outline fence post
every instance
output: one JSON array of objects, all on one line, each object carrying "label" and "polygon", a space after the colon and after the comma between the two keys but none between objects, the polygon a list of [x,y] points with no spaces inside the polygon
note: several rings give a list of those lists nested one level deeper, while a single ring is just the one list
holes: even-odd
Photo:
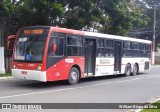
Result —
[{"label": "fence post", "polygon": [[5,69],[4,56],[4,47],[0,47],[0,73],[5,73]]}]

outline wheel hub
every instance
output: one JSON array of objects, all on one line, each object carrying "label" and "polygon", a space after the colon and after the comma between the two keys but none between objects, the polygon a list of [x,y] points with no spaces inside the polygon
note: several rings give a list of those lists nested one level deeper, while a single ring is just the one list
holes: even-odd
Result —
[{"label": "wheel hub", "polygon": [[78,80],[77,79],[77,73],[76,72],[72,72],[71,75],[71,79],[74,81]]}]

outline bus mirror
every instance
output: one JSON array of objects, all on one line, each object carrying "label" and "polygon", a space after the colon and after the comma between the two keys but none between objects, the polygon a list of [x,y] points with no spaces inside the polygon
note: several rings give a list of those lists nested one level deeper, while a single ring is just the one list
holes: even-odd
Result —
[{"label": "bus mirror", "polygon": [[55,52],[56,52],[57,48],[57,46],[55,42],[52,47],[52,51]]},{"label": "bus mirror", "polygon": [[16,37],[16,35],[10,35],[12,36],[8,36],[7,41],[7,50],[13,50],[14,44]]}]

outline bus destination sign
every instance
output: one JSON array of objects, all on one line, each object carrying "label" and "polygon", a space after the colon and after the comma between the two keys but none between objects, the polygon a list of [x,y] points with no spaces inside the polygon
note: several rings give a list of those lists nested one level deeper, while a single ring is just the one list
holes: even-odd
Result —
[{"label": "bus destination sign", "polygon": [[43,29],[33,29],[31,30],[27,29],[22,32],[26,35],[33,34],[42,34],[43,33]]}]

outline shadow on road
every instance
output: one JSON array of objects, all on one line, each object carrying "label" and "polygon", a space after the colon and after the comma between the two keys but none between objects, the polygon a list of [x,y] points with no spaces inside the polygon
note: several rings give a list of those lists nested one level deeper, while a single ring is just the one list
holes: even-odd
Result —
[{"label": "shadow on road", "polygon": [[[87,85],[93,82],[97,83],[95,82],[100,81],[110,81],[112,79],[124,78],[126,77],[122,74],[118,75],[104,76],[94,77],[90,77],[81,79],[77,85],[69,85],[67,81],[61,81],[45,82],[34,81],[26,80],[18,80],[15,82],[14,80],[11,84],[12,87],[16,87],[26,89],[33,89],[37,90],[41,89],[54,88],[54,89],[57,88],[64,87],[62,88],[71,87],[75,87],[83,85]],[[140,75],[144,75],[146,73],[140,73],[142,74],[138,74]],[[135,76],[129,76],[132,77],[137,77]]]}]

